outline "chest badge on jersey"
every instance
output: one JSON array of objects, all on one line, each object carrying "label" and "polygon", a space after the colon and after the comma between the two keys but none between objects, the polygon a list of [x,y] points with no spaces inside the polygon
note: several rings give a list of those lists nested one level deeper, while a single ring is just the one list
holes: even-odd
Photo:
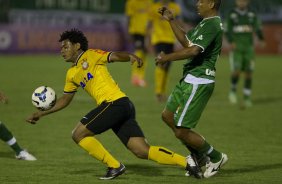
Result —
[{"label": "chest badge on jersey", "polygon": [[88,64],[87,60],[86,60],[82,62],[82,67],[85,71],[89,66],[89,62]]}]

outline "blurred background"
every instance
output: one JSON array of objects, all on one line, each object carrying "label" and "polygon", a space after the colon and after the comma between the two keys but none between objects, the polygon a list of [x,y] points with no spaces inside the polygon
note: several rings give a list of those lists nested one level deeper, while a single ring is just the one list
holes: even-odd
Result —
[{"label": "blurred background", "polygon": [[[58,35],[67,28],[78,27],[85,32],[89,39],[90,43],[90,47],[114,51],[119,50],[130,50],[131,46],[128,41],[129,37],[127,33],[127,26],[125,14],[125,6],[126,0],[27,0],[23,1],[17,0],[0,0],[0,54],[21,53],[50,53],[58,51]],[[266,46],[263,50],[257,49],[258,53],[271,54],[282,54],[282,0],[252,0],[250,8],[257,12],[263,23],[263,31],[265,35]],[[199,19],[195,10],[195,0],[188,1],[186,0],[175,0],[180,4],[182,11],[182,18],[187,25],[198,23]],[[234,0],[222,1],[221,15],[224,19],[226,15],[234,5]],[[227,45],[224,41],[224,47],[223,52],[226,52]]]},{"label": "blurred background", "polygon": [[[89,47],[103,49],[109,51],[118,51],[122,50],[133,51],[133,45],[128,34],[127,19],[125,12],[126,0],[0,0],[0,89],[9,97],[9,105],[0,104],[0,121],[8,127],[21,145],[37,157],[38,161],[33,163],[21,162],[15,159],[14,154],[4,141],[0,141],[0,184],[26,184],[58,184],[103,183],[97,180],[98,176],[104,174],[104,169],[101,164],[92,159],[71,140],[71,132],[74,126],[87,111],[95,106],[88,95],[82,90],[78,91],[75,98],[70,107],[61,112],[45,117],[35,126],[26,123],[25,118],[36,109],[31,105],[31,97],[33,90],[39,86],[45,85],[53,88],[59,97],[62,93],[65,80],[65,73],[70,65],[66,64],[60,56],[60,49],[59,36],[64,30],[75,27],[81,29],[86,35],[89,41]],[[233,105],[227,100],[230,89],[230,68],[227,56],[230,46],[225,39],[223,43],[223,54],[217,63],[217,75],[215,91],[202,116],[199,125],[196,130],[202,134],[217,148],[228,154],[230,161],[218,176],[204,182],[210,184],[235,184],[239,183],[250,184],[282,184],[282,162],[281,158],[282,146],[281,132],[282,128],[282,87],[280,83],[282,63],[282,0],[251,0],[250,8],[257,13],[263,24],[263,29],[266,45],[263,49],[257,46],[256,68],[254,74],[254,84],[253,107],[244,109],[241,105],[243,101],[243,82],[241,78],[238,90],[238,104]],[[171,131],[161,120],[161,113],[165,104],[157,101],[155,97],[154,85],[155,73],[154,56],[152,52],[148,57],[148,69],[146,73],[147,87],[133,87],[130,81],[131,73],[131,65],[127,63],[108,65],[110,72],[123,91],[133,100],[136,108],[138,121],[151,145],[162,145],[183,155],[187,155],[187,151],[175,137]],[[199,180],[189,177],[184,177],[184,173],[180,168],[157,165],[151,162],[138,159],[128,152],[112,132],[109,131],[99,137],[107,149],[126,164],[128,171],[126,175],[115,181],[115,184],[153,184],[162,183],[171,184],[180,183],[199,184]],[[181,17],[188,28],[198,23],[200,19],[196,12],[196,0],[175,0],[181,7]],[[170,70],[167,93],[171,91],[182,75],[183,62],[175,62]],[[221,17],[225,20],[227,14],[234,6],[234,0],[222,0]]]}]

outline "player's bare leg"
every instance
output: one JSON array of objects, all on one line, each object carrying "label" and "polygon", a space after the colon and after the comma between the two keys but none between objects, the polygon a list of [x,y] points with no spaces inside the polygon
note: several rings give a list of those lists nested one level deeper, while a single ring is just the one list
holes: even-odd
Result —
[{"label": "player's bare leg", "polygon": [[166,148],[158,146],[150,146],[143,137],[131,137],[128,142],[127,146],[129,150],[139,158],[152,160],[161,164],[176,165],[178,165],[184,168],[190,172],[192,173],[190,174],[197,178],[202,178],[202,174],[203,173],[199,172],[199,169],[194,160],[190,157],[186,159],[185,157],[178,154],[169,150]]},{"label": "player's bare leg", "polygon": [[[220,167],[224,164],[225,164],[228,159],[226,155],[217,151],[208,143],[206,141],[201,135],[188,128],[179,127],[173,128],[175,127],[171,128],[174,130],[175,136],[185,144],[192,148],[192,149],[197,151],[197,154],[210,156],[210,160],[206,165],[207,168],[204,174],[205,177],[210,177],[217,173]],[[171,127],[174,120],[173,117],[173,112],[171,112],[165,109],[162,114],[162,119]]]}]

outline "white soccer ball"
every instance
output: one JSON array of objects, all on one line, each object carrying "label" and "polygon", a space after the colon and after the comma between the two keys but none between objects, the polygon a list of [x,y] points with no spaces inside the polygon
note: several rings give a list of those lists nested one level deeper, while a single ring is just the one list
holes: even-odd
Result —
[{"label": "white soccer ball", "polygon": [[55,92],[52,88],[45,86],[41,86],[37,88],[36,88],[32,94],[32,104],[38,109],[42,111],[45,111],[50,109],[55,105],[56,101],[56,96]]}]

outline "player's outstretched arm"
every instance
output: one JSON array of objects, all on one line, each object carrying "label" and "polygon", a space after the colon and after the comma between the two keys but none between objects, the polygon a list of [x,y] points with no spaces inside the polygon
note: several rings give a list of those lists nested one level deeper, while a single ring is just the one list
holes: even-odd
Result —
[{"label": "player's outstretched arm", "polygon": [[177,39],[181,44],[183,47],[187,47],[189,46],[189,42],[186,37],[186,33],[185,31],[179,24],[171,11],[165,7],[161,7],[160,9],[159,7],[158,13],[162,15],[162,17],[168,21]]},{"label": "player's outstretched arm", "polygon": [[69,105],[73,98],[75,94],[76,93],[65,93],[64,95],[57,100],[55,105],[50,110],[44,111],[38,111],[32,114],[28,117],[27,117],[26,121],[32,124],[34,124],[43,116],[53,113],[62,109]]},{"label": "player's outstretched arm", "polygon": [[173,61],[186,59],[195,57],[196,56],[201,52],[201,48],[197,46],[191,46],[193,47],[184,48],[175,52],[168,54],[164,54],[166,53],[162,52],[155,58],[156,64],[161,64],[167,62]]},{"label": "player's outstretched arm", "polygon": [[137,66],[140,67],[143,65],[143,61],[138,57],[136,55],[125,52],[112,52],[109,58],[109,62],[126,62],[130,61],[132,65],[135,62],[137,62]]}]

